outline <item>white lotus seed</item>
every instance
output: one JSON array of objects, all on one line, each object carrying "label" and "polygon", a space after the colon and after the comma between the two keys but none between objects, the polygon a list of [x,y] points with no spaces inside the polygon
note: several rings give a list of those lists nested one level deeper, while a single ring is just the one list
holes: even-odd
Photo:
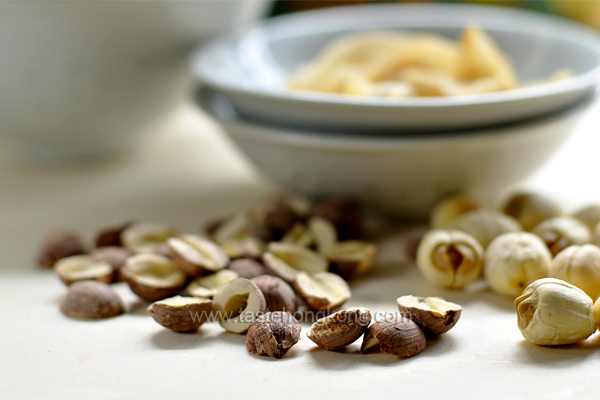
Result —
[{"label": "white lotus seed", "polygon": [[518,316],[518,326],[524,338],[530,342],[539,345],[558,345],[571,344],[585,339],[596,331],[596,326],[594,318],[594,305],[592,299],[580,289],[566,282],[552,278],[544,278],[534,282],[526,288],[522,295],[515,300],[515,306]]},{"label": "white lotus seed", "polygon": [[464,232],[452,230],[432,230],[424,236],[419,245],[417,252],[417,265],[427,280],[439,286],[457,289],[463,288],[480,277],[482,268],[483,249],[476,239]]},{"label": "white lotus seed", "polygon": [[514,233],[507,233],[499,236],[492,241],[486,250],[484,258],[484,277],[493,291],[514,298],[520,295],[527,286],[538,279],[547,277],[552,257],[551,253],[543,241],[535,235],[527,232],[518,232]]}]

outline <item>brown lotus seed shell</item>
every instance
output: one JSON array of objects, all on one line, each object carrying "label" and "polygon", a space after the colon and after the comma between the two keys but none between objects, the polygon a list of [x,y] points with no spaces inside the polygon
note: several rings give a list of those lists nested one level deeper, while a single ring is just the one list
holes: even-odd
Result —
[{"label": "brown lotus seed shell", "polygon": [[268,271],[266,267],[262,264],[254,259],[246,258],[240,258],[230,262],[227,268],[237,273],[241,278],[251,279],[261,275],[267,275]]},{"label": "brown lotus seed shell", "polygon": [[396,355],[402,357],[411,357],[422,353],[426,347],[426,337],[420,328],[412,321],[406,318],[401,318],[393,321],[385,320],[374,322],[369,328],[365,336],[361,349],[363,352],[369,349],[366,345],[374,338],[378,343],[380,351],[389,354]]},{"label": "brown lotus seed shell", "polygon": [[[164,327],[179,333],[195,332],[204,323],[210,319],[212,310],[212,301],[208,299],[203,299],[199,303],[197,298],[190,298],[195,300],[179,306],[175,306],[165,303],[165,301],[157,301],[150,305],[147,310],[156,322]],[[177,296],[175,297],[184,300],[186,297]]]},{"label": "brown lotus seed shell", "polygon": [[[122,270],[124,280],[129,285],[131,290],[140,298],[147,301],[152,302],[174,296],[180,292],[185,287],[186,281],[186,276],[175,266],[171,260],[162,256],[154,254],[140,254],[129,258]],[[140,271],[135,271],[135,266],[140,264],[142,265],[159,265],[163,270],[152,279],[156,282],[150,284],[148,280],[141,279],[137,276]],[[165,279],[165,270],[170,275],[176,275],[176,278],[171,278],[175,281],[166,286],[160,281]]]},{"label": "brown lotus seed shell", "polygon": [[126,222],[110,226],[107,227],[98,232],[95,241],[95,245],[97,248],[106,247],[122,247],[123,245],[121,239],[121,233],[126,229],[134,223],[132,222]]},{"label": "brown lotus seed shell", "polygon": [[332,222],[336,227],[340,241],[351,240],[359,240],[364,239],[365,233],[365,218],[359,205],[352,201],[344,199],[331,199],[322,202],[315,207],[312,215],[324,218]]},{"label": "brown lotus seed shell", "polygon": [[76,233],[68,231],[58,231],[49,233],[44,239],[37,257],[39,265],[45,268],[52,268],[57,261],[70,256],[86,254],[87,251],[80,237]]},{"label": "brown lotus seed shell", "polygon": [[271,356],[279,359],[283,357],[289,350],[293,346],[300,340],[301,325],[290,313],[277,311],[264,314],[258,317],[251,325],[246,335],[246,346],[248,351],[253,354]]},{"label": "brown lotus seed shell", "polygon": [[67,294],[61,302],[60,309],[65,315],[78,318],[103,319],[119,315],[124,312],[122,303],[116,291],[107,284],[97,281],[80,281],[72,284],[69,288]]},{"label": "brown lotus seed shell", "polygon": [[278,200],[274,200],[266,203],[259,207],[250,226],[250,234],[254,237],[258,238],[266,242],[278,241],[284,236],[286,232],[290,230],[299,219],[293,210],[286,202]]},{"label": "brown lotus seed shell", "polygon": [[313,324],[306,336],[321,347],[327,350],[333,350],[348,346],[362,336],[365,331],[367,330],[372,318],[369,310],[365,308],[354,308],[339,311],[329,316],[320,319]]},{"label": "brown lotus seed shell", "polygon": [[99,261],[103,261],[111,265],[113,269],[114,273],[113,277],[112,282],[119,282],[123,280],[121,270],[125,264],[128,258],[132,256],[132,252],[122,247],[111,246],[107,247],[101,247],[94,250],[89,254],[96,260]]},{"label": "brown lotus seed shell", "polygon": [[277,277],[269,275],[263,275],[250,279],[261,291],[265,297],[266,305],[266,310],[271,312],[280,311],[285,311],[293,314],[296,310],[296,294],[290,285],[283,280]]},{"label": "brown lotus seed shell", "polygon": [[[462,312],[462,308],[457,304],[448,302],[440,298],[426,298],[411,296],[402,296],[397,299],[397,304],[402,315],[416,323],[426,335],[435,336],[445,333],[454,327],[458,321]],[[437,309],[431,307],[430,301],[438,305]]]}]

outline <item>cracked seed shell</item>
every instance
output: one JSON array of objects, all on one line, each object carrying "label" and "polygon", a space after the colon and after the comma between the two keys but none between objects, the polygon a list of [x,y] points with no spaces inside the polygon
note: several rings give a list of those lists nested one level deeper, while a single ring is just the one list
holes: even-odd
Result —
[{"label": "cracked seed shell", "polygon": [[369,309],[361,308],[353,308],[342,310],[320,319],[312,324],[307,336],[320,347],[327,350],[333,350],[345,347],[351,344],[360,338],[368,328],[372,317]]},{"label": "cracked seed shell", "polygon": [[413,357],[423,352],[426,347],[426,338],[424,334],[417,324],[409,319],[400,317],[392,320],[382,320],[374,322],[369,328],[364,337],[361,349],[363,353],[378,347],[381,352],[402,357]]},{"label": "cracked seed shell", "polygon": [[179,333],[195,332],[204,323],[210,319],[212,308],[212,301],[208,299],[193,297],[174,296],[173,297],[157,301],[151,304],[147,309],[148,312],[156,322],[164,327]]},{"label": "cracked seed shell", "polygon": [[300,339],[301,325],[291,314],[286,312],[277,311],[275,312],[269,312],[258,317],[249,328],[246,337],[246,346],[248,351],[254,354],[274,357],[278,359],[282,358]]}]

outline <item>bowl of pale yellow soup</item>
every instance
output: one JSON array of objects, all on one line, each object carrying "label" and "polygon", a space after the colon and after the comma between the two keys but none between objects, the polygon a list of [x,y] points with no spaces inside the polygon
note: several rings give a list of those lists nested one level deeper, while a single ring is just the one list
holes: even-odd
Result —
[{"label": "bowl of pale yellow soup", "polygon": [[594,91],[600,79],[600,40],[597,32],[577,23],[535,12],[495,7],[451,4],[380,4],[337,8],[292,14],[271,19],[242,32],[223,37],[198,50],[192,58],[191,69],[200,83],[227,96],[241,115],[262,122],[307,129],[324,129],[349,133],[398,133],[478,128],[531,119],[552,113],[576,103]]}]

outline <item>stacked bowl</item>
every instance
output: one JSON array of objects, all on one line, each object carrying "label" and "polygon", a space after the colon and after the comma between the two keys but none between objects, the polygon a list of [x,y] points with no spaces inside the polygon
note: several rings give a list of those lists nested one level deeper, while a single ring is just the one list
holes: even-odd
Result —
[{"label": "stacked bowl", "polygon": [[[527,176],[547,160],[571,131],[583,112],[592,101],[600,78],[600,36],[587,28],[568,21],[531,12],[493,7],[440,4],[402,5],[396,3],[363,6],[340,7],[273,18],[244,31],[221,38],[196,51],[191,60],[192,71],[201,85],[197,98],[203,108],[215,117],[242,151],[264,174],[287,188],[307,195],[352,197],[381,211],[398,216],[422,216],[439,198],[455,192],[484,191],[491,196]],[[395,30],[432,33],[454,39],[471,23],[477,23],[485,29],[513,63],[520,81],[540,81],[567,66],[573,73],[571,78],[507,91],[468,96],[425,98],[390,98],[349,96],[287,89],[286,83],[292,73],[315,57],[333,40],[349,33],[372,30]]]}]

